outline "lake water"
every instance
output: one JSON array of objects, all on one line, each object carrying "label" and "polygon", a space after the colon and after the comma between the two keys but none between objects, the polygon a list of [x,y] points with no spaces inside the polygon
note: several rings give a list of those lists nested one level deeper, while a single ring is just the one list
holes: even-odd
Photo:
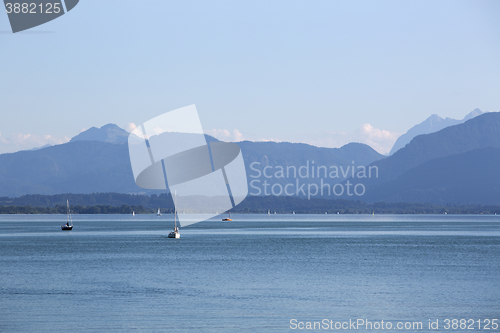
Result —
[{"label": "lake water", "polygon": [[[472,319],[474,331],[500,332],[491,325],[484,330],[484,320],[500,319],[500,216],[406,215],[234,215],[234,222],[221,222],[220,218],[183,228],[180,239],[168,239],[167,235],[173,226],[172,216],[139,215],[134,217],[118,215],[74,216],[74,231],[60,231],[66,216],[0,215],[0,332],[293,332],[309,322],[327,320],[335,332],[335,323],[362,320],[397,323],[422,322],[424,328],[405,331],[456,331],[444,328],[446,319]],[[429,320],[438,320],[439,330],[428,330]],[[336,331],[376,330],[366,326],[351,328]]]}]

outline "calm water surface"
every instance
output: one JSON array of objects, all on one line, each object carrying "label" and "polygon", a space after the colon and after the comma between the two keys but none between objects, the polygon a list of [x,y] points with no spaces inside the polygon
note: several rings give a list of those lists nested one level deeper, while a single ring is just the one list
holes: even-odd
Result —
[{"label": "calm water surface", "polygon": [[[454,331],[441,329],[445,318],[487,319],[500,318],[500,216],[320,215],[233,215],[234,222],[221,222],[219,218],[181,229],[181,239],[168,239],[167,235],[174,223],[171,214],[158,217],[149,215],[127,216],[114,215],[74,216],[74,231],[62,232],[59,227],[65,222],[65,216],[3,216],[0,221],[0,332],[290,332],[290,319],[306,322],[327,319],[340,322],[363,318],[373,321],[419,321],[425,323],[422,332],[427,332],[428,319],[440,319],[440,331]],[[476,325],[475,331],[500,332],[500,330],[479,330]]]}]

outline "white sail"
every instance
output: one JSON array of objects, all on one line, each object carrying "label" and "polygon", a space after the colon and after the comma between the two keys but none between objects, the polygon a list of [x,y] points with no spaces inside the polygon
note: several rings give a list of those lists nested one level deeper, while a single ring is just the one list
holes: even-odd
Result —
[{"label": "white sail", "polygon": [[73,226],[72,221],[70,209],[69,202],[69,200],[67,200],[67,222],[69,226]]},{"label": "white sail", "polygon": [[168,234],[168,238],[173,238],[177,239],[180,238],[180,232],[178,227],[177,226],[177,209],[175,208],[176,204],[176,199],[177,197],[176,192],[175,190],[174,199],[174,230]]},{"label": "white sail", "polygon": [[177,231],[177,210],[175,206],[177,197],[177,193],[175,190],[174,195],[174,231]]}]

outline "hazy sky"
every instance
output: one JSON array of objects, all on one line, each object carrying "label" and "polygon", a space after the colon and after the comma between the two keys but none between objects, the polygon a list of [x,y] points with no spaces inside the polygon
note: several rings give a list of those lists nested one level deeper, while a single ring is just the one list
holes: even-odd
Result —
[{"label": "hazy sky", "polygon": [[164,112],[195,103],[206,132],[227,140],[271,140],[305,142],[321,146],[338,147],[350,141],[366,142],[382,153],[389,152],[396,137],[432,114],[460,119],[475,108],[485,111],[500,111],[500,1],[232,1],[168,1],[82,0],[71,12],[53,21],[22,33],[12,34],[6,13],[0,14],[0,98],[1,104],[0,153],[64,142],[86,128],[113,123],[125,128],[129,123],[139,124]]}]

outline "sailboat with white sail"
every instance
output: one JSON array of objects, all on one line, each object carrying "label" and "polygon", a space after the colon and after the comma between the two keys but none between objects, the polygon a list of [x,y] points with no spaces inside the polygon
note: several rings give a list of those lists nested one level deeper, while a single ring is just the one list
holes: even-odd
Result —
[{"label": "sailboat with white sail", "polygon": [[70,210],[69,204],[69,200],[67,200],[67,222],[66,224],[61,226],[61,229],[64,230],[72,230],[73,226]]},{"label": "sailboat with white sail", "polygon": [[158,216],[162,216],[162,214],[160,208],[158,208],[157,215]]},{"label": "sailboat with white sail", "polygon": [[168,234],[168,238],[180,238],[180,234],[179,229],[177,226],[177,211],[175,203],[176,201],[176,192],[175,190],[174,203],[174,230]]},{"label": "sailboat with white sail", "polygon": [[223,218],[222,221],[232,221],[230,214],[230,211],[228,211],[228,218]]}]

